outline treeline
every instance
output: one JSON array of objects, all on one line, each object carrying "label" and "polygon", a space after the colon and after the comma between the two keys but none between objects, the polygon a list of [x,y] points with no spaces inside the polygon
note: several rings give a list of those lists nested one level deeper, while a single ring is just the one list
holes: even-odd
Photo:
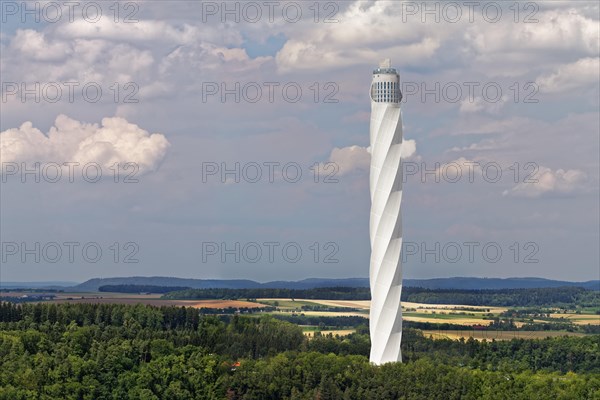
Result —
[{"label": "treeline", "polygon": [[410,302],[438,304],[459,304],[479,306],[500,306],[523,307],[541,306],[600,307],[600,292],[587,290],[583,288],[573,287],[518,289],[484,290],[436,290],[410,287],[403,289],[402,300]]},{"label": "treeline", "polygon": [[219,308],[210,308],[204,307],[198,308],[198,312],[202,315],[216,315],[227,314],[231,315],[236,314],[253,314],[258,313],[275,311],[276,307],[266,306],[264,307],[241,307],[237,308],[233,307]]},{"label": "treeline", "polygon": [[[457,304],[477,306],[499,306],[530,307],[541,306],[600,307],[600,292],[587,290],[582,288],[572,287],[521,289],[475,290],[429,289],[410,287],[404,287],[402,293],[401,301],[434,304]],[[193,289],[174,291],[164,295],[164,299],[245,299],[268,298],[312,299],[331,300],[370,300],[370,288],[334,287],[333,288],[293,289]]]},{"label": "treeline", "polygon": [[311,315],[307,316],[294,314],[295,315],[285,314],[273,314],[274,318],[292,323],[298,325],[305,325],[325,327],[348,328],[354,328],[363,325],[368,324],[368,320],[366,317],[356,316],[323,316]]},{"label": "treeline", "polygon": [[104,285],[99,287],[100,292],[132,293],[151,293],[162,294],[171,292],[176,291],[183,291],[189,289],[189,287],[165,286],[146,285],[126,284],[120,285]]},{"label": "treeline", "polygon": [[262,400],[289,399],[500,399],[578,399],[597,398],[600,393],[600,353],[598,336],[578,338],[567,337],[541,340],[515,340],[504,342],[487,342],[426,339],[417,331],[405,329],[402,345],[404,363],[377,367],[368,362],[369,343],[368,326],[359,327],[358,332],[347,337],[319,336],[309,341],[298,326],[266,316],[258,318],[235,316],[201,316],[190,308],[103,304],[0,304],[0,399],[139,399],[258,399]]}]

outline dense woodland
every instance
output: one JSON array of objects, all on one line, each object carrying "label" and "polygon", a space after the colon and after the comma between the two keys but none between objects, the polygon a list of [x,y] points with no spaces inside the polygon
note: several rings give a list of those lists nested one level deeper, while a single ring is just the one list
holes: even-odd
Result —
[{"label": "dense woodland", "polygon": [[[477,306],[500,306],[523,307],[548,306],[568,307],[576,304],[582,307],[600,307],[600,291],[593,291],[575,287],[523,289],[473,290],[428,289],[411,287],[404,287],[402,293],[402,301],[410,302],[436,304],[457,304]],[[337,287],[335,288],[298,289],[191,289],[179,291],[172,291],[162,297],[169,299],[241,299],[274,298],[314,299],[329,300],[370,300],[370,288]]]},{"label": "dense woodland", "polygon": [[498,342],[432,340],[411,329],[404,331],[403,348],[404,363],[377,367],[368,363],[369,339],[366,325],[348,337],[319,336],[309,340],[296,325],[270,317],[200,316],[196,310],[189,308],[96,304],[22,304],[0,303],[0,399],[286,399],[600,399],[600,336],[568,337],[539,340],[517,340]]},{"label": "dense woodland", "polygon": [[571,308],[574,304],[581,307],[600,307],[600,291],[594,291],[576,287],[560,287],[558,288],[501,289],[497,290],[436,290],[417,288],[407,288],[403,290],[403,301],[420,303],[447,304],[462,304],[467,305],[500,307],[504,306],[517,307],[552,306]]}]

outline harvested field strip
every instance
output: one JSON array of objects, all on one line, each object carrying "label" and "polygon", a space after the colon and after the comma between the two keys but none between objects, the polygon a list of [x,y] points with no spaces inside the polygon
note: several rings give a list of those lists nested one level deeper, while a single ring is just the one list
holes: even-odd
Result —
[{"label": "harvested field strip", "polygon": [[422,330],[425,337],[431,336],[435,339],[456,339],[472,337],[477,340],[510,340],[514,338],[529,339],[539,339],[549,337],[572,336],[585,336],[585,334],[562,331],[488,331],[466,330]]}]

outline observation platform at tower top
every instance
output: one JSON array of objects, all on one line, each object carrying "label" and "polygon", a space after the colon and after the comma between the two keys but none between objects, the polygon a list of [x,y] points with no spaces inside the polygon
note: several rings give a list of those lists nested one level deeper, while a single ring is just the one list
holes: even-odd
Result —
[{"label": "observation platform at tower top", "polygon": [[398,73],[396,69],[391,67],[391,61],[390,59],[386,59],[382,61],[377,69],[373,70],[373,74],[393,74],[398,75]]},{"label": "observation platform at tower top", "polygon": [[373,69],[373,74],[393,74],[397,75],[398,74],[396,69],[394,68],[378,68],[374,70]]}]

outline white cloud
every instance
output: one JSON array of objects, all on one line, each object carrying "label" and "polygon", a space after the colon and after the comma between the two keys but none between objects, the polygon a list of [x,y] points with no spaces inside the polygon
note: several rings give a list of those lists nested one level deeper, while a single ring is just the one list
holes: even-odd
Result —
[{"label": "white cloud", "polygon": [[[548,50],[561,51],[578,51],[588,54],[597,53],[599,44],[598,37],[598,26],[596,21],[581,14],[578,10],[571,9],[569,10],[550,10],[536,13],[537,22],[521,22],[526,18],[522,15],[523,20],[516,24],[509,18],[503,18],[501,23],[482,24],[476,25],[474,30],[470,30],[467,38],[477,50],[483,53],[507,52],[528,50],[533,51]],[[514,29],[506,29],[508,23]],[[511,11],[506,8],[502,11]]]},{"label": "white cloud", "polygon": [[135,23],[115,23],[109,18],[105,18],[93,23],[80,19],[70,23],[61,25],[57,30],[57,36],[67,39],[102,39],[118,41],[126,40],[130,42],[172,43],[181,44],[191,44],[195,42],[211,40],[216,41],[224,41],[228,43],[241,43],[242,39],[240,33],[234,30],[220,30],[204,25],[200,27],[191,25],[186,23],[177,25],[171,24],[165,21],[153,20],[141,20]]},{"label": "white cloud", "polygon": [[600,57],[592,58],[588,57],[577,60],[578,61],[560,66],[555,72],[541,76],[536,80],[541,92],[554,93],[563,92],[578,88],[583,88],[597,86],[599,82],[600,66]]},{"label": "white cloud", "polygon": [[406,140],[406,139],[402,141],[401,156],[403,160],[415,159],[419,158],[416,154],[416,141],[411,139]]},{"label": "white cloud", "polygon": [[482,170],[481,166],[484,162],[470,160],[463,157],[440,165],[436,170],[436,182],[442,179],[445,181],[466,181],[473,182],[474,176],[481,176]]},{"label": "white cloud", "polygon": [[[370,147],[365,147],[354,145],[346,147],[333,149],[329,157],[329,162],[334,163],[338,166],[339,170],[338,173],[341,175],[347,174],[356,171],[366,171],[369,169],[371,160]],[[405,161],[417,158],[416,153],[416,141],[411,139],[402,141],[401,156]]]},{"label": "white cloud", "polygon": [[550,195],[566,195],[584,191],[585,189],[585,184],[588,180],[587,175],[583,171],[575,169],[564,171],[566,170],[560,169],[553,171],[549,168],[541,166],[536,174],[529,178],[527,182],[521,182],[509,190],[503,192],[503,196],[508,196],[534,198]]},{"label": "white cloud", "polygon": [[[94,24],[79,19],[71,23],[48,27],[40,32],[30,29],[18,29],[1,44],[3,57],[1,62],[3,81],[32,84],[38,82],[43,85],[49,83],[78,82],[75,92],[78,102],[84,84],[92,82],[100,84],[104,94],[102,100],[112,100],[112,86],[116,81],[121,87],[133,81],[145,100],[166,93],[176,93],[177,87],[199,93],[193,83],[210,79],[223,79],[224,73],[235,74],[235,79],[243,79],[242,72],[254,73],[274,57],[250,57],[241,45],[243,41],[240,31],[232,29],[222,30],[230,33],[220,34],[218,29],[209,27],[198,27],[151,20],[132,24],[112,23],[109,17]],[[62,100],[68,100],[67,88],[63,88]],[[19,99],[20,95],[8,97],[9,103]]]},{"label": "white cloud", "polygon": [[392,57],[395,65],[415,65],[432,57],[442,44],[437,31],[433,31],[422,24],[397,23],[402,17],[402,8],[400,2],[391,2],[383,1],[377,2],[355,1],[337,16],[339,23],[319,24],[309,30],[296,32],[277,54],[276,58],[279,70],[284,72],[295,70],[320,70],[362,64],[372,64],[380,59],[382,53]]},{"label": "white cloud", "polygon": [[60,114],[46,136],[30,122],[25,122],[18,128],[9,129],[0,133],[0,157],[3,163],[56,163],[61,164],[69,162],[84,164],[95,163],[107,168],[117,163],[134,163],[138,165],[140,173],[155,170],[163,159],[170,144],[164,135],[156,133],[150,134],[146,131],[122,118],[103,118],[101,126],[81,122]]},{"label": "white cloud", "polygon": [[[319,24],[308,31],[296,30],[289,34],[290,39],[279,52],[276,58],[279,70],[284,72],[296,70],[324,70],[355,65],[374,64],[384,56],[392,58],[395,65],[401,67],[418,65],[438,69],[444,65],[474,67],[489,76],[516,76],[526,74],[531,70],[531,66],[546,67],[562,62],[566,58],[596,56],[600,46],[598,38],[599,32],[597,19],[583,7],[546,9],[542,7],[531,15],[530,9],[519,9],[518,22],[514,22],[514,11],[507,3],[501,5],[503,17],[497,22],[490,22],[484,18],[481,6],[476,8],[474,21],[469,22],[467,7],[461,7],[462,17],[457,23],[447,23],[444,19],[439,23],[434,23],[430,14],[428,23],[422,23],[424,3],[415,5],[421,10],[415,15],[407,15],[405,2],[359,0],[351,3],[336,16],[340,22],[331,24]],[[536,18],[538,22],[523,22],[528,17]]]},{"label": "white cloud", "polygon": [[28,29],[26,30],[17,30],[3,53],[14,62],[2,64],[4,81],[25,82],[57,82],[76,81],[82,85],[86,82],[106,83],[104,90],[109,91],[108,87],[115,82],[123,84],[130,81],[140,82],[145,81],[154,81],[153,77],[148,76],[150,69],[154,63],[154,58],[150,50],[137,48],[125,43],[115,43],[103,39],[63,38],[58,36],[53,32],[39,32]]},{"label": "white cloud", "polygon": [[355,145],[342,148],[334,148],[331,153],[328,161],[334,163],[339,167],[339,174],[342,175],[349,173],[356,170],[369,170],[371,156],[368,148]]},{"label": "white cloud", "polygon": [[[586,16],[580,9],[555,9],[536,12],[534,16],[538,21],[529,23],[522,22],[514,23],[508,15],[498,23],[475,24],[467,29],[464,35],[466,52],[474,65],[477,69],[486,68],[488,75],[505,76],[518,76],[531,71],[532,66],[545,67],[559,63],[564,62],[565,58],[570,59],[597,55],[600,48],[598,19]],[[505,7],[503,13],[513,12]],[[527,13],[523,13],[519,18],[524,18]],[[505,68],[508,62],[511,68]]]},{"label": "white cloud", "polygon": [[35,31],[30,29],[25,30],[18,30],[11,42],[11,47],[31,60],[40,61],[57,61],[63,59],[73,52],[68,44],[58,41],[47,40],[45,33]]},{"label": "white cloud", "polygon": [[[239,48],[229,48],[204,42],[197,43],[179,47],[167,55],[161,62],[159,70],[161,74],[179,74],[183,72],[189,73],[190,67],[194,70],[206,74],[208,70],[220,70],[219,73],[225,70],[231,74],[235,73],[238,74],[243,71],[250,71],[255,72],[261,68],[264,64],[273,58],[271,57],[259,57],[253,58],[249,57],[245,49]],[[235,75],[237,79],[241,78],[240,75]],[[188,85],[190,81],[186,81]]]},{"label": "white cloud", "polygon": [[[277,54],[276,58],[279,70],[283,72],[302,69],[307,69],[311,70],[350,66],[361,63],[372,64],[381,57],[379,51],[366,48],[342,49],[336,50],[335,46],[298,40],[289,40]],[[440,46],[440,42],[433,38],[424,38],[418,42],[405,45],[390,46],[380,52],[383,54],[403,55],[395,58],[396,65],[412,65],[431,57]]]}]

